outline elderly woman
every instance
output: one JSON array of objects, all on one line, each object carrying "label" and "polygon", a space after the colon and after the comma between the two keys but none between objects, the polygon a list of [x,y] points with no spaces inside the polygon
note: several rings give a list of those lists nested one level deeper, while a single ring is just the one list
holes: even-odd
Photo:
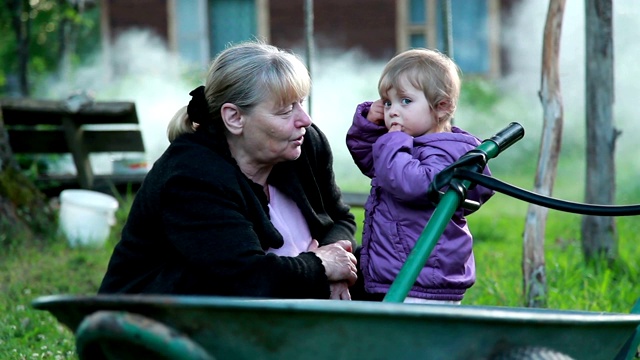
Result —
[{"label": "elderly woman", "polygon": [[303,108],[303,100],[309,94],[311,83],[307,69],[298,57],[272,46],[256,42],[247,42],[230,47],[219,54],[210,67],[205,85],[192,90],[190,104],[177,112],[169,125],[168,134],[171,144],[153,166],[136,195],[120,240],[113,253],[98,293],[136,293],[213,295],[282,298],[350,299],[348,287],[356,281],[356,261],[353,255],[355,222],[348,206],[344,204],[334,178],[331,151],[326,137],[314,124]]}]

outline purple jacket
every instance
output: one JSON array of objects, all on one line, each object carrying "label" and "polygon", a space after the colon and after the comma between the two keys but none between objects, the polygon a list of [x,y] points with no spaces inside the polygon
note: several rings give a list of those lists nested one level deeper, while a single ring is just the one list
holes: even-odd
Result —
[{"label": "purple jacket", "polygon": [[[364,174],[372,179],[370,194],[366,203],[360,266],[364,275],[365,289],[370,293],[386,293],[402,267],[435,209],[427,197],[427,190],[434,176],[468,151],[480,144],[480,139],[456,127],[449,133],[428,134],[414,138],[402,132],[388,132],[385,127],[374,124],[365,119],[372,102],[365,102],[358,106],[346,139],[349,150],[356,164]],[[466,290],[475,283],[475,265],[472,247],[473,239],[464,216],[470,214],[468,210],[458,209],[447,226],[408,296],[428,299],[461,301]],[[484,203],[494,194],[493,190],[477,186],[466,194],[469,199]],[[490,176],[490,170],[486,167],[484,173]]]}]

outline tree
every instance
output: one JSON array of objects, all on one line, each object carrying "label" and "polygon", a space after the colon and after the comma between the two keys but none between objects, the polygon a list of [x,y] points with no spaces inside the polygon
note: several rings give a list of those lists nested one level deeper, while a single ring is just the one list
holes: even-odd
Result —
[{"label": "tree", "polygon": [[[33,81],[32,76],[53,72],[57,69],[62,59],[70,60],[76,53],[76,39],[95,37],[95,32],[82,32],[81,29],[92,29],[97,11],[87,17],[83,17],[85,6],[90,1],[40,0],[34,3],[27,0],[7,0],[4,6],[0,5],[0,69],[0,90],[9,77],[17,75],[18,94],[24,97],[31,95],[30,85]],[[18,167],[12,153],[2,119],[0,117],[0,247],[19,238],[35,238],[48,232],[55,228],[55,214],[44,195]],[[92,41],[90,46],[95,46],[100,41]],[[52,36],[58,30],[59,37]]]},{"label": "tree", "polygon": [[[615,143],[619,133],[614,127],[612,121],[612,110],[614,98],[612,16],[612,0],[586,0],[586,147],[586,189],[585,199],[586,203],[605,204],[613,204],[615,189],[615,165],[614,161]],[[583,216],[581,231],[583,251],[587,262],[596,260],[603,256],[611,264],[618,258],[617,233],[614,217]]]},{"label": "tree", "polygon": [[[26,0],[7,0],[6,4],[10,15],[12,28],[16,38],[16,47],[18,58],[18,83],[19,93],[23,96],[29,96],[28,74],[29,47],[31,28],[31,17],[26,10],[30,8],[29,2]],[[23,16],[26,12],[27,16]]]},{"label": "tree", "polygon": [[46,198],[20,170],[15,161],[8,141],[8,137],[3,125],[2,119],[0,117],[0,246],[4,246],[15,242],[17,238],[36,238],[41,235],[47,234],[55,225],[55,215]]},{"label": "tree", "polygon": [[[544,119],[541,143],[534,187],[534,192],[547,196],[551,196],[557,171],[557,167],[561,144],[563,121],[563,106],[560,86],[558,61],[560,48],[560,41],[565,0],[550,0],[544,33],[542,65],[541,87],[539,95],[543,108]],[[523,254],[523,284],[526,301],[526,305],[530,307],[546,307],[547,295],[547,289],[544,250],[545,229],[548,209],[537,205],[530,204],[528,210],[525,223]]]},{"label": "tree", "polygon": [[54,73],[59,69],[64,73],[69,67],[78,63],[79,58],[94,51],[100,46],[99,21],[99,9],[95,0],[41,0],[37,1],[19,0],[8,0],[0,5],[0,96],[10,79],[15,78],[17,85],[16,96],[30,96],[32,86],[41,76]]}]

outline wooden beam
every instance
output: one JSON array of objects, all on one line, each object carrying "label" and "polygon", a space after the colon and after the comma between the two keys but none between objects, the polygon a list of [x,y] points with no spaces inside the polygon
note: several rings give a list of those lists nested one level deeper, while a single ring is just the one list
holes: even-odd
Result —
[{"label": "wooden beam", "polygon": [[268,43],[270,42],[270,17],[269,0],[256,0],[256,17],[258,37]]},{"label": "wooden beam", "polygon": [[[559,58],[561,34],[565,4],[565,0],[550,0],[544,32],[540,97],[544,114],[542,135],[534,188],[534,192],[546,196],[551,196],[556,175],[561,143],[563,123],[563,107],[560,84],[559,69]],[[530,204],[526,216],[523,244],[523,291],[527,307],[546,307],[548,295],[547,288],[544,247],[545,233],[548,209],[534,204]]]},{"label": "wooden beam", "polygon": [[66,117],[62,119],[66,139],[71,151],[78,175],[78,180],[82,188],[87,189],[91,189],[93,184],[93,173],[89,157],[89,154],[85,147],[83,137],[83,130],[79,127],[69,118]]},{"label": "wooden beam", "polygon": [[395,52],[396,54],[407,49],[409,45],[408,40],[408,0],[396,0],[396,47]]},{"label": "wooden beam", "polygon": [[425,47],[434,49],[437,48],[438,40],[437,21],[438,15],[437,8],[437,4],[436,0],[427,0],[425,8],[426,13],[425,16],[424,30],[426,45],[425,43]]},{"label": "wooden beam", "polygon": [[[47,154],[58,154],[72,152],[67,143],[65,131],[61,128],[36,130],[30,129],[25,130],[19,129],[12,129],[8,130],[10,145],[14,153]],[[145,149],[141,132],[136,130],[118,131],[99,131],[83,130],[83,137],[86,149],[89,153],[110,152],[144,152]]]},{"label": "wooden beam", "polygon": [[136,113],[135,103],[129,102],[95,102],[81,108],[77,111],[73,111],[67,108],[64,101],[43,100],[33,99],[2,99],[0,102],[0,108],[5,126],[18,125],[27,125],[31,126],[44,124],[57,125],[62,125],[62,119],[65,117],[71,117],[76,124],[138,124],[137,111]]}]

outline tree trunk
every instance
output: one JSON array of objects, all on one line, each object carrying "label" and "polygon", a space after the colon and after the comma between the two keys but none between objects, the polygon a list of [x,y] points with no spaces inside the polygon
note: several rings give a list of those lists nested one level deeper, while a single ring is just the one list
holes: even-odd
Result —
[{"label": "tree trunk", "polygon": [[[563,121],[563,107],[560,87],[558,59],[560,48],[560,41],[565,0],[550,0],[544,33],[542,64],[541,89],[539,93],[544,113],[542,137],[534,187],[534,192],[547,196],[551,196],[557,171],[558,158],[560,153]],[[546,307],[547,301],[547,288],[544,251],[544,245],[545,231],[548,209],[543,207],[531,204],[528,209],[525,225],[523,253],[523,283],[526,306],[531,307]]]},{"label": "tree trunk", "polygon": [[[614,162],[615,142],[619,132],[613,127],[612,111],[614,98],[612,16],[612,0],[586,0],[586,135],[586,181],[585,202],[597,204],[613,204],[615,191],[615,166]],[[584,216],[582,222],[582,243],[585,260],[588,262],[603,257],[612,264],[618,257],[617,234],[614,217]]]},{"label": "tree trunk", "polygon": [[[73,3],[67,0],[58,0],[57,3],[58,10],[61,15],[60,21],[58,25],[58,40],[59,44],[58,53],[58,58],[60,61],[60,79],[64,82],[70,81],[69,77],[72,69],[72,61],[76,51],[79,32],[79,26],[75,18],[82,17],[86,7],[85,1],[79,1]],[[68,14],[73,14],[72,16]]]},{"label": "tree trunk", "polygon": [[0,117],[0,247],[11,244],[15,244],[19,239],[36,239],[41,236],[50,235],[55,226],[55,213],[44,195],[19,169],[14,159],[7,134],[2,120]]},{"label": "tree trunk", "polygon": [[7,0],[6,4],[11,15],[12,26],[13,26],[16,38],[18,61],[18,76],[20,94],[24,97],[28,97],[30,93],[28,81],[29,43],[31,27],[31,16],[25,16],[23,21],[23,15],[26,11],[28,15],[30,7],[28,0]]}]

